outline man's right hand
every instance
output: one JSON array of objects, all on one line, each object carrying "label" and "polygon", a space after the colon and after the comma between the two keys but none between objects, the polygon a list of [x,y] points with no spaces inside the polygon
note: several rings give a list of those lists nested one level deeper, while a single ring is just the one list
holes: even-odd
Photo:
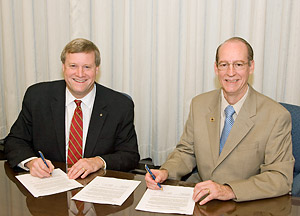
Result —
[{"label": "man's right hand", "polygon": [[31,160],[24,165],[28,168],[29,168],[30,172],[31,175],[37,177],[42,178],[46,177],[50,177],[52,172],[53,172],[54,168],[53,164],[48,160],[46,160],[46,162],[49,167],[49,168],[47,167],[41,158],[36,158],[32,160]]},{"label": "man's right hand", "polygon": [[167,170],[163,170],[151,169],[152,172],[156,178],[154,181],[153,179],[149,173],[147,172],[145,176],[145,180],[148,188],[151,189],[160,189],[160,187],[156,184],[159,183],[163,183],[168,177],[168,172]]}]

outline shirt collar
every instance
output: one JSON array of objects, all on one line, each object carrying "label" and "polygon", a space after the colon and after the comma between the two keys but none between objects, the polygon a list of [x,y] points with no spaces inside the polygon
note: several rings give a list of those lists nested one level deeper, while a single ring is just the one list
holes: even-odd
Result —
[{"label": "shirt collar", "polygon": [[[249,85],[246,92],[244,95],[236,104],[232,105],[237,115],[238,115],[239,112],[243,105],[243,104],[247,97],[249,90]],[[230,105],[227,101],[224,96],[223,89],[221,89],[221,111],[223,112],[228,105]]]},{"label": "shirt collar", "polygon": [[[93,106],[94,101],[96,93],[96,86],[94,83],[94,86],[92,90],[85,96],[82,98],[77,100],[81,100],[83,104],[84,104],[90,108],[90,110]],[[77,98],[74,97],[71,93],[67,87],[66,88],[66,97],[65,106],[67,106],[74,102]]]}]

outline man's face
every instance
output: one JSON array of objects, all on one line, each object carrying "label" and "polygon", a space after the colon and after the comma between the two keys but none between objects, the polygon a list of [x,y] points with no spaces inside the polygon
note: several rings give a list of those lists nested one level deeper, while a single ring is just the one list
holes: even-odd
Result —
[{"label": "man's face", "polygon": [[93,88],[93,87],[99,67],[96,67],[95,62],[95,52],[90,52],[88,53],[67,53],[65,62],[62,66],[64,77],[67,87],[74,97],[78,98],[78,99],[82,98],[88,94]]},{"label": "man's face", "polygon": [[[240,41],[228,41],[222,45],[219,49],[219,62],[215,64],[214,69],[215,67],[215,72],[223,89],[224,95],[227,101],[229,97],[233,98],[237,100],[241,99],[247,90],[247,84],[249,75],[253,73],[254,69],[254,60],[251,61],[249,67],[248,60],[248,51],[246,45]],[[227,65],[228,66],[227,70],[226,67],[222,68],[223,65]]]}]

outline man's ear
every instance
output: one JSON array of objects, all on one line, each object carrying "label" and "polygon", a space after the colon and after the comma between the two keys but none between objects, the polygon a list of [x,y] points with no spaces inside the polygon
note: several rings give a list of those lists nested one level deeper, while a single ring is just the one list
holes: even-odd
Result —
[{"label": "man's ear", "polygon": [[249,74],[253,74],[255,66],[255,63],[253,59],[251,62]]},{"label": "man's ear", "polygon": [[218,71],[217,64],[215,61],[214,68],[215,74],[218,75]]}]

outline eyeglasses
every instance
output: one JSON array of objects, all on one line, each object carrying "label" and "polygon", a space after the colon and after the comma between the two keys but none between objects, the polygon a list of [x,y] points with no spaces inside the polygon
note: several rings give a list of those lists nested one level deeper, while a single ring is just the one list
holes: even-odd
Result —
[{"label": "eyeglasses", "polygon": [[246,65],[248,65],[248,62],[238,61],[236,61],[232,63],[226,62],[221,62],[217,64],[217,68],[222,71],[228,70],[229,66],[232,65],[233,65],[233,68],[237,71],[238,71],[242,70],[246,68]]}]

